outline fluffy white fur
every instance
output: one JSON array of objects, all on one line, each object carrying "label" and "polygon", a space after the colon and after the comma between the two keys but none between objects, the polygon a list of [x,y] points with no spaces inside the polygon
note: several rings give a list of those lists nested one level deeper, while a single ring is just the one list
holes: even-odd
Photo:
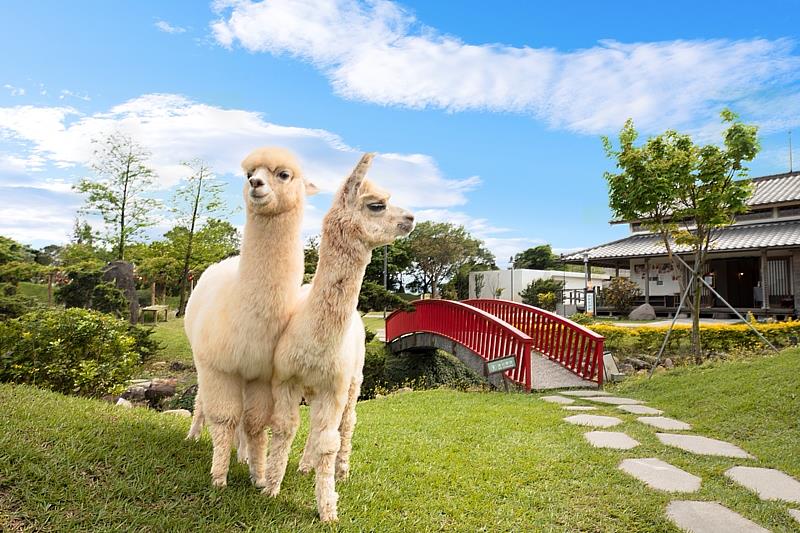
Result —
[{"label": "fluffy white fur", "polygon": [[243,192],[246,208],[246,220],[240,256],[227,259],[208,268],[202,275],[187,304],[185,326],[198,374],[199,387],[194,419],[189,437],[198,437],[204,420],[208,423],[213,443],[212,483],[217,486],[226,486],[233,437],[238,425],[244,441],[238,448],[248,454],[251,478],[257,486],[264,486],[265,429],[272,411],[271,379],[273,351],[295,305],[303,275],[303,252],[300,232],[306,193],[313,193],[315,188],[305,181],[297,161],[291,153],[279,148],[262,148],[251,153],[241,164],[247,177]]},{"label": "fluffy white fur", "polygon": [[316,470],[316,498],[319,515],[324,522],[338,519],[334,475],[341,479],[348,475],[352,436],[356,419],[355,407],[363,377],[364,349],[364,327],[356,309],[358,297],[365,269],[371,258],[372,249],[409,233],[413,227],[413,216],[405,210],[387,205],[388,195],[364,179],[373,154],[366,154],[336,195],[333,206],[324,218],[317,271],[307,296],[299,302],[274,353],[272,388],[275,405],[271,424],[272,436],[267,463],[265,494],[277,495],[284,476],[290,447],[299,423],[299,400],[304,395],[311,407],[310,433],[300,467],[301,471]]}]

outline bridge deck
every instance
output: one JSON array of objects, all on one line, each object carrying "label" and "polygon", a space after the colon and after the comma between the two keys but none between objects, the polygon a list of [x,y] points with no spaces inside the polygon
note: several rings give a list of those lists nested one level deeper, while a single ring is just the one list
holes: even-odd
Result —
[{"label": "bridge deck", "polygon": [[561,365],[542,355],[532,350],[531,355],[532,389],[540,391],[544,390],[568,388],[584,388],[597,389],[598,385],[596,382],[583,379]]}]

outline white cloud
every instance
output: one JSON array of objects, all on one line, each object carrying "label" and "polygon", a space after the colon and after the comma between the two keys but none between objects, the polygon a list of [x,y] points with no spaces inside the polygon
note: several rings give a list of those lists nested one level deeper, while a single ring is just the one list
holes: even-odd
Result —
[{"label": "white cloud", "polygon": [[26,94],[26,90],[23,88],[13,86],[9,84],[5,84],[4,83],[3,88],[9,90],[11,96],[23,96]]},{"label": "white cloud", "polygon": [[60,90],[59,100],[63,100],[68,97],[74,98],[85,101],[91,101],[91,97],[84,93],[77,93],[66,89]]},{"label": "white cloud", "polygon": [[[549,48],[514,47],[498,44],[472,45],[419,24],[412,15],[393,2],[382,0],[363,2],[359,0],[276,0],[256,3],[250,0],[218,1],[214,5],[221,18],[210,25],[217,43],[230,48],[237,43],[248,51],[287,54],[312,63],[328,77],[335,91],[343,97],[381,104],[421,108],[433,107],[454,111],[475,109],[533,114],[551,126],[584,133],[605,133],[618,130],[626,119],[632,116],[641,130],[650,132],[672,127],[690,128],[719,122],[717,114],[723,105],[756,107],[753,119],[765,122],[763,129],[800,123],[800,111],[795,103],[789,115],[779,107],[769,113],[756,103],[771,99],[775,89],[785,88],[785,97],[799,102],[800,56],[793,54],[794,44],[788,40],[683,40],[647,43],[622,43],[606,40],[591,48],[564,52]],[[779,125],[771,121],[780,116]]]},{"label": "white cloud", "polygon": [[159,20],[154,23],[155,27],[160,31],[171,34],[178,34],[186,32],[186,29],[182,27],[170,25],[167,21]]}]

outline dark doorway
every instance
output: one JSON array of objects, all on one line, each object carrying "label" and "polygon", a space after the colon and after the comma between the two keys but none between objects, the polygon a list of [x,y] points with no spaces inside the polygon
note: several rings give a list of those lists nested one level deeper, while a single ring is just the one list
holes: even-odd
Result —
[{"label": "dark doorway", "polygon": [[[739,308],[756,308],[754,289],[759,285],[760,274],[759,269],[760,262],[758,257],[745,257],[741,258],[712,261],[712,265],[718,274],[721,287],[719,291],[728,301],[733,306]],[[714,303],[719,306],[724,305],[721,301]]]}]

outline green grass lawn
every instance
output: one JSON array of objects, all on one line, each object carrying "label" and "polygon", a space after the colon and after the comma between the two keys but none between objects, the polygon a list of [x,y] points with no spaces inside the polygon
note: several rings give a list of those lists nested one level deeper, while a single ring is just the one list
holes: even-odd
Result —
[{"label": "green grass lawn", "polygon": [[385,323],[382,317],[369,317],[365,316],[361,318],[364,322],[366,328],[375,333],[377,329],[385,329]]},{"label": "green grass lawn", "polygon": [[[44,304],[47,304],[48,300],[48,288],[47,284],[34,283],[28,282],[19,282],[17,286],[18,293],[22,295],[35,298],[39,300]],[[55,292],[55,285],[53,289]]]},{"label": "green grass lawn", "polygon": [[162,351],[155,358],[170,362],[177,361],[187,364],[192,364],[192,355],[191,348],[185,334],[183,318],[176,318],[173,316],[166,322],[159,322],[154,325],[149,324],[145,324],[144,327],[155,327],[152,337],[162,344]]},{"label": "green grass lawn", "polygon": [[792,350],[775,357],[672,372],[619,386],[613,391],[644,399],[671,415],[693,423],[701,434],[730,440],[758,457],[756,461],[694,456],[659,444],[652,429],[609,406],[599,412],[619,416],[626,422],[618,428],[643,443],[638,449],[623,451],[593,449],[583,439],[585,429],[561,422],[566,413],[558,405],[541,402],[535,394],[467,393],[445,390],[407,393],[359,403],[351,479],[340,485],[340,524],[325,527],[316,520],[312,479],[295,473],[306,426],[307,412],[293,450],[282,494],[274,500],[265,497],[250,485],[245,466],[233,465],[226,490],[211,489],[209,475],[211,446],[207,436],[199,443],[183,441],[189,422],[144,410],[126,410],[96,401],[70,398],[24,386],[0,385],[0,529],[74,530],[275,531],[513,531],[676,532],[663,513],[672,496],[649,489],[615,468],[623,458],[658,457],[703,478],[702,489],[688,498],[718,501],[775,532],[797,530],[783,502],[763,502],[721,475],[728,468],[737,464],[776,467],[800,478],[800,399],[800,351]]}]

